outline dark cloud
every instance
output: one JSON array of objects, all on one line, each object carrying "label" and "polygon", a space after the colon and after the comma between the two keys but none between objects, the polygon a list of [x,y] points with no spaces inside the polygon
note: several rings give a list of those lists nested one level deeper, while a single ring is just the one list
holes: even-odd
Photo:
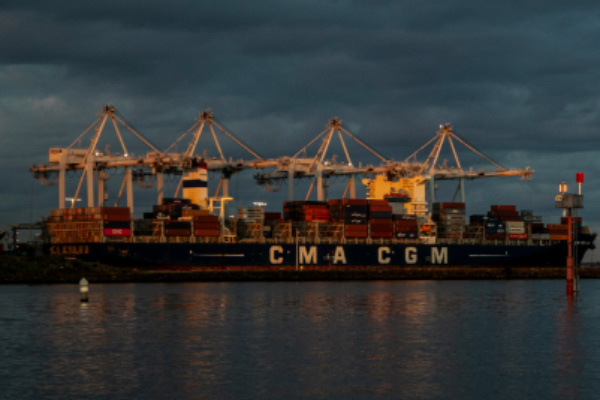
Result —
[{"label": "dark cloud", "polygon": [[[346,126],[391,159],[402,160],[433,136],[441,123],[451,122],[460,135],[507,168],[530,166],[536,170],[533,182],[521,182],[514,178],[468,182],[473,213],[496,201],[524,204],[549,216],[556,214],[551,197],[561,179],[572,180],[575,171],[586,171],[586,218],[600,227],[594,201],[600,194],[593,182],[599,170],[592,151],[600,146],[597,130],[600,108],[597,85],[600,75],[598,51],[600,7],[594,2],[525,1],[487,2],[437,1],[227,1],[215,2],[193,1],[135,3],[118,1],[91,2],[6,0],[0,7],[0,150],[4,184],[0,197],[2,224],[10,224],[44,216],[57,203],[56,188],[37,185],[28,172],[29,165],[46,161],[48,147],[68,145],[94,121],[104,104],[114,104],[134,127],[164,149],[193,124],[198,112],[210,107],[220,122],[264,156],[291,155],[324,129],[329,119],[340,116]],[[267,195],[253,186],[250,172],[231,184],[243,196]],[[484,166],[484,161],[465,153],[463,165]],[[375,162],[357,146],[353,159]],[[227,143],[227,153],[243,158],[244,152]]]}]

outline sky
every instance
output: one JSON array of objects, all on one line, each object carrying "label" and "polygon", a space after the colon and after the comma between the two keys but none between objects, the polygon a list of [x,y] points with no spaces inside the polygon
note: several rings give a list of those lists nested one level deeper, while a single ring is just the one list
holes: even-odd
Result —
[{"label": "sky", "polygon": [[[600,95],[597,90],[600,79],[600,5],[595,1],[474,1],[442,0],[236,1],[118,1],[88,2],[25,0],[4,0],[0,6],[0,193],[0,226],[37,221],[58,205],[57,186],[42,186],[29,171],[30,166],[48,162],[48,148],[68,146],[94,122],[104,105],[110,104],[150,141],[164,150],[193,125],[200,112],[209,108],[219,122],[265,158],[291,156],[323,130],[330,119],[340,117],[345,127],[390,159],[401,161],[435,135],[441,124],[451,123],[459,135],[505,168],[529,167],[535,171],[531,181],[500,177],[467,182],[467,214],[485,213],[491,204],[515,204],[520,209],[531,209],[548,223],[557,223],[561,212],[554,208],[554,196],[562,179],[575,191],[575,172],[584,172],[585,209],[577,211],[594,231],[600,231],[599,138]],[[284,186],[279,193],[269,193],[254,184],[251,170],[233,178],[230,187],[237,206],[251,206],[251,201],[264,200],[277,212],[288,191]],[[495,169],[457,145],[463,167],[472,165]],[[224,140],[225,155],[240,158],[252,157]],[[375,162],[359,148],[352,149],[353,161]],[[303,183],[297,183],[298,200],[305,196]],[[209,140],[200,147],[213,156]],[[151,208],[153,200],[142,200],[141,208]],[[77,184],[78,176],[69,177],[69,188]],[[108,186],[120,186],[118,176]],[[332,186],[330,196],[339,194]]]}]

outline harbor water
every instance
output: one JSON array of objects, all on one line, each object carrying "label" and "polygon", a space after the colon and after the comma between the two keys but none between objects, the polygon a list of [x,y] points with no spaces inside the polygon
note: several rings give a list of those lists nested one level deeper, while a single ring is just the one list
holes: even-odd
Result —
[{"label": "harbor water", "polygon": [[425,281],[275,282],[150,284],[90,284],[88,302],[81,302],[78,285],[0,285],[0,384],[3,399],[416,399],[594,399],[600,392],[600,280],[582,280],[580,296],[569,302],[563,280],[516,280],[508,281]]}]

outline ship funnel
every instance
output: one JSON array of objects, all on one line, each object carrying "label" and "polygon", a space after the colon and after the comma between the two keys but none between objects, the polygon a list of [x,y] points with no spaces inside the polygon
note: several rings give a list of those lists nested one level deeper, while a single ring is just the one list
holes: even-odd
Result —
[{"label": "ship funnel", "polygon": [[203,161],[194,159],[192,162],[192,168],[183,179],[183,198],[190,200],[192,204],[197,205],[203,209],[207,209],[208,205],[207,168],[207,164]]}]

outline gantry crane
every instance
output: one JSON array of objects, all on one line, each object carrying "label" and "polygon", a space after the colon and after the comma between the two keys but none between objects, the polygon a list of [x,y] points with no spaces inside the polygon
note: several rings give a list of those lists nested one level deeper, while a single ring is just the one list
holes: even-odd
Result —
[{"label": "gantry crane", "polygon": [[[94,197],[94,183],[96,179],[98,192],[97,203],[99,207],[105,204],[105,181],[108,176],[105,171],[112,168],[125,168],[125,176],[117,199],[117,203],[126,189],[127,205],[133,213],[133,181],[144,187],[151,187],[155,183],[146,184],[148,176],[156,181],[158,204],[162,204],[164,192],[164,174],[181,175],[191,167],[197,144],[205,124],[209,126],[219,152],[220,158],[206,160],[208,170],[219,170],[228,177],[233,173],[249,168],[264,168],[277,163],[263,158],[214,121],[212,113],[207,111],[202,112],[194,125],[164,152],[160,150],[136,130],[121,116],[117,112],[114,106],[106,105],[98,117],[75,141],[65,148],[50,148],[49,163],[32,166],[30,170],[43,184],[54,184],[58,182],[59,188],[59,208],[66,208],[66,171],[82,171],[75,194],[72,198],[71,207],[75,207],[75,202],[79,197],[84,180],[87,180],[87,207],[93,207],[96,203]],[[250,161],[225,159],[213,129],[213,125],[256,158]],[[122,155],[98,150],[98,144],[105,127],[110,119],[122,150]],[[145,155],[139,156],[129,153],[119,128],[119,124],[139,139],[148,149]],[[193,130],[194,136],[183,154],[167,152]],[[88,134],[92,136],[89,148],[76,148]],[[227,191],[225,183],[223,191]]]},{"label": "gantry crane", "polygon": [[[106,203],[105,190],[106,170],[113,168],[125,168],[125,175],[117,199],[117,203],[126,189],[127,205],[133,213],[133,181],[142,186],[151,187],[155,183],[143,185],[148,177],[156,181],[158,204],[162,204],[164,188],[164,174],[184,175],[199,157],[196,152],[203,130],[207,125],[220,157],[204,159],[208,170],[221,172],[222,176],[216,195],[221,191],[223,198],[228,198],[228,181],[232,174],[248,169],[260,169],[275,168],[272,172],[255,174],[256,182],[271,190],[278,189],[284,179],[288,179],[288,198],[293,201],[293,179],[310,177],[313,181],[306,196],[307,200],[316,185],[318,200],[325,200],[326,180],[332,176],[345,176],[349,178],[344,196],[356,197],[354,178],[359,175],[376,177],[362,180],[367,187],[369,198],[381,198],[387,194],[408,195],[415,198],[415,207],[422,211],[425,202],[424,185],[429,182],[431,190],[431,202],[435,201],[434,180],[459,179],[460,185],[461,201],[464,201],[464,179],[505,176],[519,176],[523,179],[530,179],[533,172],[530,168],[506,169],[455,134],[450,124],[441,125],[435,136],[403,161],[391,161],[370,147],[362,140],[342,126],[342,121],[337,117],[330,120],[323,131],[291,157],[282,157],[275,159],[265,159],[215,121],[213,114],[208,109],[200,113],[193,126],[164,151],[160,150],[130,125],[111,105],[106,105],[95,122],[67,147],[50,149],[49,163],[32,166],[29,170],[44,184],[59,184],[59,208],[66,208],[65,177],[67,171],[82,171],[73,200],[77,199],[83,186],[83,180],[87,180],[87,197],[88,207],[94,207],[94,180],[96,177],[98,193],[97,203],[100,207]],[[496,167],[495,171],[474,170],[463,170],[454,145],[454,139]],[[235,142],[253,157],[250,161],[226,159],[216,135],[215,128]],[[354,165],[343,136],[350,138],[380,160],[380,165]],[[111,120],[123,154],[99,151],[98,144],[105,126]],[[136,156],[129,152],[119,128],[119,124],[139,139],[148,149],[144,156]],[[450,145],[457,166],[453,167],[437,164],[446,139]],[[345,160],[326,159],[329,148],[336,135],[339,139],[345,156]],[[191,133],[191,139],[183,153],[173,152],[175,146]],[[317,140],[323,141],[313,157],[302,157]],[[416,161],[417,155],[433,143],[433,148],[424,162]],[[75,145],[92,132],[91,146],[77,149]],[[175,193],[177,197],[181,186],[180,182]]]},{"label": "gantry crane", "polygon": [[[455,134],[450,124],[441,125],[435,136],[403,161],[393,161],[381,155],[343,127],[339,118],[331,119],[325,130],[318,135],[292,157],[281,158],[274,171],[255,175],[256,183],[263,184],[270,189],[275,181],[280,186],[283,180],[288,179],[288,199],[293,200],[293,179],[306,177],[314,179],[306,196],[307,200],[313,188],[317,185],[317,200],[325,200],[324,189],[326,178],[337,175],[348,176],[349,180],[344,196],[350,191],[350,198],[355,196],[354,177],[358,175],[368,176],[362,180],[367,188],[367,197],[376,199],[391,195],[406,196],[409,200],[405,206],[410,214],[424,215],[428,212],[427,205],[435,201],[435,180],[459,179],[460,200],[465,202],[464,180],[491,177],[519,176],[523,179],[530,179],[533,172],[530,168],[512,169],[505,168]],[[483,170],[463,169],[454,144],[455,140],[497,168],[491,171]],[[379,166],[361,164],[357,166],[353,164],[342,134],[344,133],[378,158],[381,162]],[[345,155],[345,162],[337,162],[324,159],[336,132]],[[446,141],[449,143],[456,163],[456,167],[450,167],[447,163],[439,164],[438,161],[443,147]],[[309,147],[320,139],[323,141],[313,158],[301,158],[300,155],[306,153]],[[433,148],[424,162],[417,161],[417,155],[432,144]],[[430,187],[430,200],[425,201],[427,183]]]},{"label": "gantry crane", "polygon": [[[228,197],[228,182],[232,175],[246,169],[261,169],[271,167],[277,165],[277,161],[265,159],[216,121],[212,112],[208,109],[200,113],[194,124],[176,140],[162,153],[161,158],[163,162],[169,165],[176,165],[184,167],[190,164],[192,159],[198,157],[196,150],[204,129],[207,125],[214,143],[220,157],[203,159],[207,164],[207,170],[221,171],[221,179],[215,195],[221,194],[224,197]],[[222,148],[214,128],[226,136],[252,156],[255,157],[251,160],[227,160],[222,150]],[[177,144],[190,135],[192,136],[184,153],[172,152]],[[175,192],[175,197],[178,197],[181,187],[181,180]]]},{"label": "gantry crane", "polygon": [[[82,171],[75,194],[72,198],[71,207],[73,207],[80,194],[84,180],[87,180],[87,199],[88,207],[94,207],[94,176],[97,180],[98,196],[97,204],[100,206],[105,204],[105,181],[107,177],[105,170],[112,168],[125,168],[125,176],[119,194],[119,199],[126,188],[127,195],[127,204],[133,211],[133,170],[142,167],[151,167],[154,162],[153,154],[160,154],[160,150],[138,132],[134,130],[126,120],[116,113],[116,109],[110,105],[106,105],[98,117],[75,141],[65,148],[51,148],[49,154],[49,163],[32,166],[30,171],[45,184],[56,184],[52,177],[58,175],[59,195],[59,208],[66,208],[66,171]],[[101,135],[109,119],[113,126],[121,147],[122,154],[114,154],[102,151],[97,148]],[[129,153],[117,121],[149,148],[148,155],[138,157]],[[88,134],[92,134],[91,145],[87,148],[76,148],[76,144],[80,143]]]},{"label": "gantry crane", "polygon": [[[520,176],[522,180],[530,180],[534,171],[528,167],[517,169],[509,169],[504,167],[481,152],[468,142],[457,135],[450,123],[441,125],[435,136],[405,159],[405,162],[416,162],[416,158],[418,154],[429,146],[433,144],[432,148],[425,161],[421,163],[422,169],[422,174],[429,183],[430,188],[431,202],[435,202],[435,181],[440,180],[459,179],[459,184],[457,191],[460,191],[460,201],[464,202],[465,198],[464,183],[465,179]],[[475,171],[472,168],[468,170],[463,169],[454,144],[454,140],[460,143],[472,152],[494,166],[497,170],[487,171],[482,169]],[[441,164],[437,163],[446,140],[449,144],[454,158],[455,166],[451,167],[445,163]]]},{"label": "gantry crane", "polygon": [[[278,190],[283,180],[288,180],[288,199],[292,201],[294,197],[293,188],[294,179],[301,178],[312,178],[312,182],[306,196],[307,200],[316,185],[317,191],[317,199],[322,202],[325,198],[326,179],[332,176],[348,176],[348,182],[344,195],[348,194],[351,198],[355,197],[355,176],[360,175],[386,174],[403,175],[413,173],[421,169],[413,164],[404,162],[392,162],[368,145],[357,136],[342,126],[342,120],[336,117],[330,120],[325,129],[291,157],[283,157],[279,159],[274,171],[255,175],[255,179],[258,184],[263,185],[269,190]],[[346,144],[343,133],[381,161],[379,166],[369,165],[363,166],[361,162],[356,166],[352,161]],[[345,162],[339,162],[334,158],[327,161],[326,156],[335,135],[339,140],[345,156]],[[310,146],[316,143],[321,138],[321,144],[313,157],[301,157],[301,155],[306,154]]]}]

